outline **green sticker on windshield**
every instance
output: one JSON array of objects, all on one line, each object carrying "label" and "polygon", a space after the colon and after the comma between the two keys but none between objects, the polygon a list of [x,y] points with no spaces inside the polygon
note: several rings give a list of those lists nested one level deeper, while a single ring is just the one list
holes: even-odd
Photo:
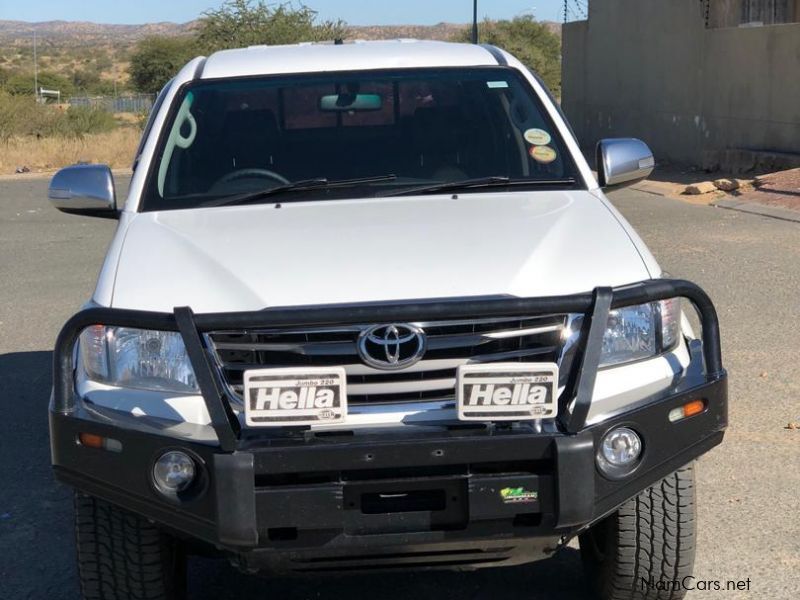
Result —
[{"label": "green sticker on windshield", "polygon": [[491,89],[507,89],[509,86],[508,82],[504,81],[488,81],[487,83],[487,87]]}]

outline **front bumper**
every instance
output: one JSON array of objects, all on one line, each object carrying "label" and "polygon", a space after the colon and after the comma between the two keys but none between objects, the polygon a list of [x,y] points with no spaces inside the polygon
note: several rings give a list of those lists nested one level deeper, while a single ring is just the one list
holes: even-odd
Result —
[{"label": "front bumper", "polygon": [[[573,435],[535,433],[526,428],[443,431],[439,434],[363,435],[343,438],[309,435],[282,443],[256,444],[229,454],[204,444],[196,444],[103,422],[84,409],[70,416],[51,412],[51,434],[54,467],[58,479],[82,491],[139,513],[185,536],[238,555],[249,567],[288,571],[321,571],[389,565],[471,567],[531,561],[554,552],[562,535],[569,537],[615,509],[618,505],[721,442],[727,421],[726,378],[669,396]],[[181,449],[194,455],[204,467],[200,493],[178,505],[157,494],[149,479],[154,459],[166,449]],[[645,451],[635,472],[621,481],[608,479],[595,466],[595,453],[604,434],[617,425],[632,426],[643,438]],[[408,512],[386,512],[363,505],[374,494],[412,493],[432,490],[444,493],[445,503]],[[708,402],[706,412],[676,423],[667,421],[668,411],[698,397]],[[121,441],[123,450],[117,453],[77,445],[78,433],[92,433]],[[505,505],[498,493],[505,487],[521,487],[538,492],[537,502]]]},{"label": "front bumper", "polygon": [[[198,334],[177,314],[172,326],[182,331],[219,437],[217,444],[200,443],[159,429],[139,427],[131,415],[110,419],[76,398],[66,402],[75,385],[62,373],[79,330],[91,322],[154,327],[152,315],[94,314],[68,326],[57,344],[54,397],[50,412],[52,459],[57,478],[85,493],[102,498],[152,520],[186,539],[198,540],[236,557],[245,568],[305,572],[395,567],[469,568],[523,563],[551,554],[562,542],[616,509],[623,502],[720,443],[727,423],[727,376],[721,367],[715,313],[702,310],[705,345],[691,345],[691,364],[671,387],[637,403],[638,408],[587,427],[585,422],[593,379],[582,371],[596,372],[593,339],[614,300],[597,293],[585,307],[590,317],[576,368],[579,372],[564,395],[573,402],[563,408],[557,432],[544,433],[529,425],[454,424],[433,428],[404,427],[402,431],[327,433],[295,430],[267,436],[263,431],[236,430],[228,419],[214,376]],[[159,495],[151,481],[153,463],[162,452],[177,448],[194,456],[202,474],[192,491],[178,502]],[[636,469],[623,479],[608,478],[595,465],[600,441],[609,430],[625,424],[641,435],[644,450]],[[697,398],[705,401],[705,412],[675,423],[668,421],[669,411]],[[82,432],[120,441],[120,452],[89,448],[76,442]],[[676,290],[645,284],[644,297],[655,301]],[[507,488],[521,488],[528,494],[524,502],[507,502],[500,491]],[[347,318],[340,313],[333,318],[367,319],[362,311]],[[628,295],[626,302],[640,301],[641,295]],[[530,306],[519,305],[516,310],[530,312]]]}]

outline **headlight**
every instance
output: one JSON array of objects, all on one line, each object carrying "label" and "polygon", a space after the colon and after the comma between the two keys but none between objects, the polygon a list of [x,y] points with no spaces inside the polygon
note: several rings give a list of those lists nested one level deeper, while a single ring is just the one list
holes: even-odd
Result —
[{"label": "headlight", "polygon": [[88,328],[81,334],[80,345],[82,362],[87,375],[90,379],[114,386],[160,391],[189,393],[198,391],[197,382],[182,339],[179,333],[104,326],[97,325]]},{"label": "headlight", "polygon": [[606,331],[603,340],[603,349],[599,366],[618,365],[656,356],[675,347],[680,337],[680,320],[681,308],[679,299],[669,299],[669,300],[622,308],[610,312]]}]

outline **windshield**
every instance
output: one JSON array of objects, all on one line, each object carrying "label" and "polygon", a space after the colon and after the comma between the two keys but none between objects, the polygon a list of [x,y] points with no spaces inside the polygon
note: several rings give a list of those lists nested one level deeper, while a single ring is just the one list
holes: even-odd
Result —
[{"label": "windshield", "polygon": [[[373,197],[418,190],[479,191],[491,186],[567,187],[576,185],[578,174],[562,139],[529,84],[513,69],[502,67],[483,68],[425,69],[282,77],[263,77],[200,81],[184,86],[175,100],[148,179],[142,210],[157,210],[219,205],[245,197],[267,202]],[[488,182],[478,187],[474,182],[485,178]],[[460,181],[474,183],[458,189]]]}]

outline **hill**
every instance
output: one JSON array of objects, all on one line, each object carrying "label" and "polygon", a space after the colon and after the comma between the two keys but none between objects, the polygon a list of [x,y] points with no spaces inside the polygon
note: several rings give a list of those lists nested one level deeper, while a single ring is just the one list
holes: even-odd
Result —
[{"label": "hill", "polygon": [[0,20],[0,48],[4,49],[32,45],[34,31],[37,36],[37,40],[44,48],[53,46],[64,48],[110,44],[122,46],[134,44],[139,40],[150,35],[185,35],[191,33],[196,23],[195,21],[182,24],[165,22],[133,25],[99,24],[90,22],[54,21],[32,23],[19,21]]},{"label": "hill", "polygon": [[[181,24],[163,22],[134,25],[101,24],[86,22],[53,21],[33,23],[18,21],[0,20],[0,49],[4,50],[32,45],[33,33],[36,32],[39,42],[44,47],[70,48],[102,45],[129,46],[150,35],[161,35],[174,36],[190,34],[196,26],[197,20]],[[468,26],[455,23],[440,23],[435,25],[351,26],[350,30],[354,39],[381,39],[404,38],[431,39],[450,39],[454,33]],[[546,22],[554,32],[560,33],[561,24],[552,22]]]},{"label": "hill", "polygon": [[[128,79],[127,71],[130,54],[138,41],[152,35],[177,36],[191,35],[198,21],[179,24],[166,22],[132,25],[101,24],[86,22],[53,21],[33,23],[5,20],[0,20],[0,71],[28,73],[33,72],[33,39],[36,34],[38,62],[39,69],[70,77],[77,71],[87,71],[97,74],[102,81],[113,82],[124,88]],[[367,40],[405,38],[449,40],[469,25],[452,23],[440,23],[435,25],[353,26],[349,28],[350,38]],[[547,23],[553,31],[560,33],[560,23]]]}]

